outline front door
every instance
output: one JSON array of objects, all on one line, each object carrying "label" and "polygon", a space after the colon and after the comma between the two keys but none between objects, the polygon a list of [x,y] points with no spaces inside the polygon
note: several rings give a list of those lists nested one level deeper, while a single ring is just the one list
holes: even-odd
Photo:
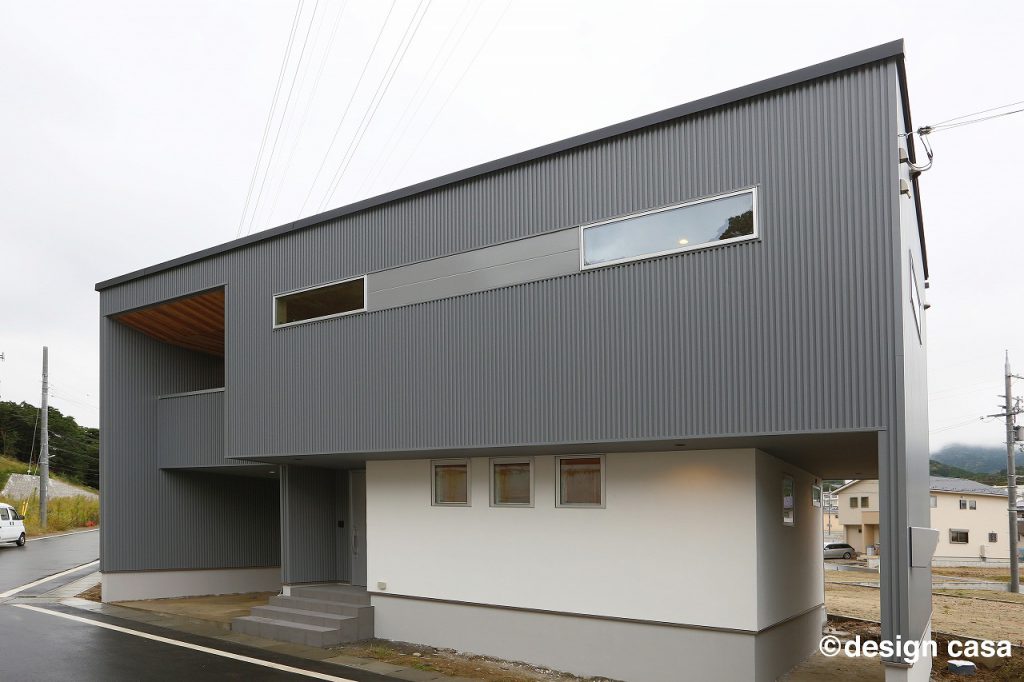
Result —
[{"label": "front door", "polygon": [[367,582],[366,547],[365,537],[366,525],[366,495],[365,470],[351,470],[349,474],[350,533],[351,559],[351,584],[365,586]]}]

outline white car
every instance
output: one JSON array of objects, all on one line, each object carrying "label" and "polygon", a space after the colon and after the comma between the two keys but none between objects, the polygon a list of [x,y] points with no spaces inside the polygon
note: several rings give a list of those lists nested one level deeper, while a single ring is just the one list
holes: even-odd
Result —
[{"label": "white car", "polygon": [[23,547],[26,543],[26,534],[23,519],[25,518],[17,512],[15,508],[7,504],[0,503],[0,543],[6,543],[11,542],[16,543],[19,547]]}]

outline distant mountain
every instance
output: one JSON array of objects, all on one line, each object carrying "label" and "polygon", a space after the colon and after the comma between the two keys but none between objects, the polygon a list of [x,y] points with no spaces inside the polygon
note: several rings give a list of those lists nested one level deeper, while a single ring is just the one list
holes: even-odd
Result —
[{"label": "distant mountain", "polygon": [[993,474],[1006,471],[1006,451],[1004,446],[981,446],[958,444],[950,444],[938,451],[931,454],[930,459],[934,461],[949,465],[969,472]]},{"label": "distant mountain", "polygon": [[[1007,485],[1006,477],[1003,471],[996,473],[981,473],[970,471],[936,461],[933,459],[929,461],[930,467],[930,475],[953,478],[959,478],[971,480],[990,485]],[[1022,469],[1018,467],[1018,473]]]}]

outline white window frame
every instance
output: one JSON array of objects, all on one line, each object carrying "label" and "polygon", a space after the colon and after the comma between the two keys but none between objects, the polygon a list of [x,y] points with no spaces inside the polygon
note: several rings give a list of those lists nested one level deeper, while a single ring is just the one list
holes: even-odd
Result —
[{"label": "white window frame", "polygon": [[822,487],[816,484],[812,484],[811,491],[812,505],[816,507],[822,507]]},{"label": "white window frame", "polygon": [[784,493],[787,481],[790,483],[791,496],[790,497],[792,506],[791,510],[791,518],[787,520],[785,514],[786,510],[785,505],[785,494],[782,495],[783,512],[783,520],[782,522],[784,527],[796,527],[797,489],[795,476],[787,474],[783,474],[782,479],[782,491]]},{"label": "white window frame", "polygon": [[938,497],[935,495],[930,495],[930,508],[937,508],[938,504]]},{"label": "white window frame", "polygon": [[[488,482],[490,506],[500,508],[533,508],[535,504],[535,458],[531,456],[529,457],[506,457],[490,458],[488,466],[489,470]],[[530,499],[529,503],[500,503],[495,500],[495,464],[512,464],[514,463],[526,463],[529,465],[530,479],[529,485],[530,491]]]},{"label": "white window frame", "polygon": [[[469,507],[472,503],[472,466],[469,458],[451,458],[447,459],[436,459],[430,461],[430,492],[431,506],[444,507]],[[436,496],[436,480],[435,469],[437,465],[454,465],[463,463],[466,467],[467,487],[466,502],[438,502]]]},{"label": "white window frame", "polygon": [[[327,320],[364,312],[367,310],[368,284],[366,274],[354,277],[337,280],[278,293],[273,295],[272,302],[271,318],[274,330],[320,321]],[[277,300],[283,297],[314,290],[355,281],[362,280],[363,284],[363,299],[361,308],[354,310],[280,324],[276,323]]]},{"label": "white window frame", "polygon": [[[756,240],[760,238],[758,214],[758,187],[755,185],[730,192],[704,197],[694,200],[673,204],[658,208],[619,216],[597,222],[581,225],[579,229],[579,262],[581,271],[590,270],[614,265],[651,259],[683,252],[710,248],[739,242]],[[740,195],[751,194],[752,198],[753,224],[753,233],[727,239],[691,245],[681,246],[677,248],[635,256],[630,256],[614,260],[592,264],[586,264],[584,232],[588,229],[675,209],[691,206]]]},{"label": "white window frame", "polygon": [[[555,504],[556,508],[606,508],[606,459],[604,454],[578,454],[576,455],[562,455],[554,457],[555,467]],[[562,460],[582,459],[580,458],[598,458],[600,461],[600,487],[601,501],[599,504],[587,503],[562,503],[560,498],[561,488],[561,469],[560,464]]]}]

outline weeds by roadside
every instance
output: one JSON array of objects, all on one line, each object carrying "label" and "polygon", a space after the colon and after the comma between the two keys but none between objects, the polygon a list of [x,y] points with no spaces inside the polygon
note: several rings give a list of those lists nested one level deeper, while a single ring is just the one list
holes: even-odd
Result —
[{"label": "weeds by roadside", "polygon": [[46,532],[53,532],[98,525],[99,521],[99,499],[80,496],[55,498],[48,501],[47,508],[48,523],[46,529],[42,529],[39,523],[39,501],[35,492],[28,499],[10,499],[2,500],[13,506],[25,516],[26,533],[30,537]]}]

